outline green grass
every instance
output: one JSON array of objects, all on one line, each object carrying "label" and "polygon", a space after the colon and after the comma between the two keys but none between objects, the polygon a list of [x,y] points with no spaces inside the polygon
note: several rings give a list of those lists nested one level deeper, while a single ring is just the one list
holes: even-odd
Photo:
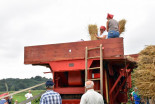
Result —
[{"label": "green grass", "polygon": [[[28,94],[28,91],[24,91],[26,92],[23,92],[13,95],[12,103],[14,103],[15,100],[18,100],[18,103],[23,101],[26,100],[25,95],[27,92]],[[39,94],[45,90],[31,90],[32,95],[34,96]],[[8,92],[13,93],[15,91],[10,91]],[[0,92],[0,94],[4,93],[6,92]],[[33,103],[32,102],[32,104],[33,104]]]}]

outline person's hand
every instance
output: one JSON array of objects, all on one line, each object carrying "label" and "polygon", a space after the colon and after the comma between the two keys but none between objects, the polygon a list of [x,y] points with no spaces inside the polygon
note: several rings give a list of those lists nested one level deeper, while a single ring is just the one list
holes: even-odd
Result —
[{"label": "person's hand", "polygon": [[100,37],[96,36],[97,39],[100,39],[98,38]]},{"label": "person's hand", "polygon": [[98,37],[97,34],[93,34],[97,37]]},{"label": "person's hand", "polygon": [[96,35],[98,34],[95,34],[96,38],[100,38]]}]

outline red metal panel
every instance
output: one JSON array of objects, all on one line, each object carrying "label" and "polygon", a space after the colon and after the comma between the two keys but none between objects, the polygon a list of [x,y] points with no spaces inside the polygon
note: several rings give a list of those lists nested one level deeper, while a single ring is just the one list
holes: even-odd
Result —
[{"label": "red metal panel", "polygon": [[[84,70],[85,68],[85,60],[70,60],[66,61],[59,61],[49,62],[50,65],[53,71],[55,72],[60,71],[58,72],[63,71],[73,71],[77,70],[75,71],[80,70]],[[93,60],[88,60],[88,66],[89,68]]]},{"label": "red metal panel", "polygon": [[[25,47],[24,50],[24,63],[27,64],[39,64],[43,62],[57,61],[62,60],[69,60],[80,59],[84,59],[85,57],[85,47],[92,48],[99,46],[101,44],[102,44],[104,48],[103,55],[104,58],[113,57],[117,55],[124,55],[123,42],[123,38],[112,38],[110,39],[98,40],[90,41],[74,42],[70,43],[54,44],[47,45],[33,46]],[[100,52],[99,49],[98,50],[90,51],[89,54],[91,56],[97,56],[99,53]]]},{"label": "red metal panel", "polygon": [[93,73],[92,78],[100,78],[100,73]]},{"label": "red metal panel", "polygon": [[62,104],[79,104],[80,103],[80,99],[62,99]]},{"label": "red metal panel", "polygon": [[55,91],[61,94],[83,94],[85,92],[85,88],[83,87],[65,87],[67,88],[63,87],[65,88],[54,88],[54,92]]},{"label": "red metal panel", "polygon": [[68,72],[68,84],[69,86],[73,86],[78,85],[76,86],[82,85],[81,72],[79,71],[72,71]]},{"label": "red metal panel", "polygon": [[[4,93],[0,95],[0,97],[3,97],[8,95],[10,93]],[[5,97],[5,99],[8,99],[10,97]]]},{"label": "red metal panel", "polygon": [[123,82],[122,83],[119,87],[116,93],[115,94],[114,98],[113,99],[115,100],[120,90],[120,88],[121,90],[127,80],[128,76],[130,76],[131,72],[131,69],[127,74]]},{"label": "red metal panel", "polygon": [[[130,74],[127,79],[127,86],[128,88],[132,88],[132,85],[131,74]],[[127,69],[128,74],[131,70],[132,69]]]},{"label": "red metal panel", "polygon": [[127,93],[125,92],[121,92],[123,93],[119,93],[117,97],[117,100],[120,102],[124,102],[125,104],[128,100]]}]

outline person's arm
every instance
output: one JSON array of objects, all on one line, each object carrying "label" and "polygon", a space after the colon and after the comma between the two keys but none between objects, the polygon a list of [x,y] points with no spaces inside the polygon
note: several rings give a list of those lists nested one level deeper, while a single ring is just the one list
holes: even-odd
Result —
[{"label": "person's arm", "polygon": [[106,39],[106,35],[103,35],[103,37],[100,37],[96,36],[96,38],[101,39]]},{"label": "person's arm", "polygon": [[32,97],[33,97],[32,93],[31,96]]},{"label": "person's arm", "polygon": [[40,99],[40,103],[38,104],[44,104],[44,98],[42,96]]},{"label": "person's arm", "polygon": [[3,104],[8,104],[7,99],[6,102]]},{"label": "person's arm", "polygon": [[59,95],[59,104],[62,104],[62,100],[60,94]]},{"label": "person's arm", "polygon": [[27,94],[25,94],[26,99],[27,98]]},{"label": "person's arm", "polygon": [[108,33],[109,30],[109,19],[106,24],[106,29]]},{"label": "person's arm", "polygon": [[106,39],[106,35],[103,35],[103,37],[96,36],[98,35],[96,33],[95,35],[97,39]]},{"label": "person's arm", "polygon": [[100,104],[104,104],[104,101],[102,95],[100,99]]},{"label": "person's arm", "polygon": [[118,24],[118,28],[120,34],[120,26]]}]

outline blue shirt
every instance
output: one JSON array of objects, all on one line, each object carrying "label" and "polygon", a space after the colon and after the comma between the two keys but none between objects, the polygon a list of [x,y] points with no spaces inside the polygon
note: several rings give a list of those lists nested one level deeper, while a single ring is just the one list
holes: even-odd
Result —
[{"label": "blue shirt", "polygon": [[55,92],[52,90],[48,90],[41,96],[40,103],[41,104],[62,104],[62,102],[61,97],[59,93]]},{"label": "blue shirt", "polygon": [[134,90],[133,95],[135,102],[135,104],[140,104],[140,95],[139,97],[138,92],[135,92]]},{"label": "blue shirt", "polygon": [[0,104],[3,104],[7,102],[5,99],[1,99],[0,102]]}]

